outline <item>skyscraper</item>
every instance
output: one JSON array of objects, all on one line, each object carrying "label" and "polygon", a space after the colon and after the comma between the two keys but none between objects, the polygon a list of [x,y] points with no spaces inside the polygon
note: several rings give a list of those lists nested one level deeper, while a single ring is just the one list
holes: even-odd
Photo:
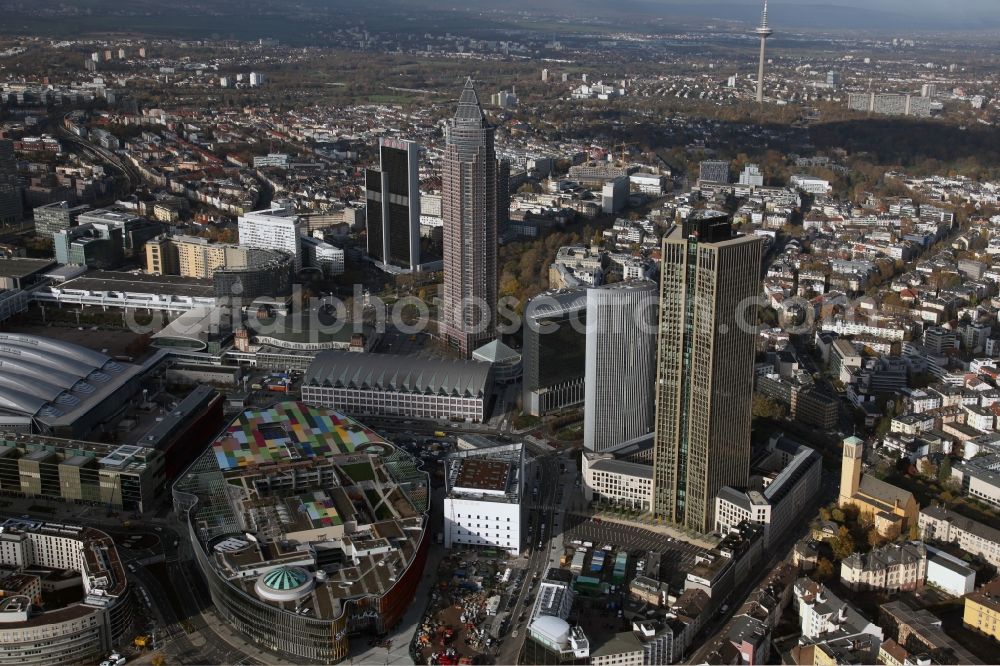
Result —
[{"label": "skyscraper", "polygon": [[504,163],[498,163],[494,146],[494,127],[487,122],[471,78],[462,91],[455,117],[448,122],[442,172],[442,204],[444,281],[442,307],[439,317],[441,337],[466,358],[475,348],[495,337],[497,301],[497,245],[498,227],[506,222],[509,211],[509,167]]},{"label": "skyscraper", "polygon": [[765,64],[766,41],[773,33],[768,24],[768,9],[767,0],[764,0],[761,25],[756,29],[756,33],[760,38],[760,49],[758,73],[756,99],[758,103],[763,103],[763,84]]},{"label": "skyscraper", "polygon": [[542,294],[529,301],[525,309],[523,332],[523,405],[526,413],[537,416],[584,402],[587,288],[581,287]]},{"label": "skyscraper", "polygon": [[19,224],[22,220],[23,211],[20,188],[18,180],[14,150],[12,141],[3,138],[0,142],[0,225],[8,225]]},{"label": "skyscraper", "polygon": [[600,452],[623,442],[648,433],[653,429],[654,365],[656,355],[657,285],[646,279],[612,284],[587,290],[584,422],[584,446],[590,450]]},{"label": "skyscraper", "polygon": [[685,224],[670,231],[663,239],[662,254],[660,311],[656,385],[654,467],[654,512],[670,521],[704,533],[714,528],[714,498],[722,486],[745,487],[749,471],[751,414],[757,314],[756,300],[760,292],[762,245],[760,237],[733,235],[730,219],[723,212],[698,211]]},{"label": "skyscraper", "polygon": [[380,170],[370,169],[366,171],[366,209],[367,255],[384,266],[392,266],[408,270],[417,270],[420,264],[420,226],[419,145],[414,142],[382,137],[379,144]]}]

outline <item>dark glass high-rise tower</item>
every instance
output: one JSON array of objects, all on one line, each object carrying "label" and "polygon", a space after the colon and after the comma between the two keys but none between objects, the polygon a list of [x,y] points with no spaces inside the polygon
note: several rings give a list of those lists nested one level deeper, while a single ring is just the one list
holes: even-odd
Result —
[{"label": "dark glass high-rise tower", "polygon": [[654,466],[654,514],[699,532],[710,532],[714,526],[714,498],[722,486],[745,487],[749,471],[753,377],[756,338],[757,304],[761,280],[762,239],[752,236],[734,236],[730,220],[726,214],[702,211],[664,237],[662,248],[661,293],[656,379]]},{"label": "dark glass high-rise tower", "polygon": [[455,116],[448,122],[442,172],[442,202],[444,281],[442,307],[439,316],[441,337],[463,356],[468,357],[475,348],[495,337],[498,293],[497,254],[498,227],[506,221],[509,210],[507,165],[497,161],[494,143],[494,127],[487,122],[470,77],[462,91]]},{"label": "dark glass high-rise tower", "polygon": [[0,139],[0,225],[9,225],[18,224],[22,221],[23,211],[20,188],[18,179],[13,142],[5,139]]},{"label": "dark glass high-rise tower", "polygon": [[417,270],[420,264],[420,228],[419,145],[411,141],[383,138],[379,144],[380,170],[370,169],[366,171],[366,228],[368,256],[382,264],[406,270]]}]

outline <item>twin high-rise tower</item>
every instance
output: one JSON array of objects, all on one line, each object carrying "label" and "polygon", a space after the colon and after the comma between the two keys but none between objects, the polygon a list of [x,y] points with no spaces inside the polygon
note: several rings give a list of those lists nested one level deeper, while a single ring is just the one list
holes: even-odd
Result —
[{"label": "twin high-rise tower", "polygon": [[734,236],[728,215],[705,211],[695,213],[687,223],[673,229],[662,241],[660,311],[655,379],[654,468],[654,514],[699,532],[710,532],[714,527],[715,494],[724,486],[744,487],[748,481],[751,431],[751,416],[757,316],[761,274],[762,240],[754,236]]},{"label": "twin high-rise tower", "polygon": [[465,358],[477,347],[493,339],[496,331],[498,288],[497,258],[498,230],[509,214],[509,167],[506,162],[498,162],[494,145],[494,127],[488,123],[470,77],[462,91],[455,117],[448,122],[442,172],[442,199],[444,287],[441,311],[439,315],[440,337]]},{"label": "twin high-rise tower", "polygon": [[420,146],[415,142],[382,137],[379,143],[379,169],[366,170],[366,207],[367,255],[383,266],[409,271],[417,271],[421,265],[420,246],[420,201],[419,162]]}]

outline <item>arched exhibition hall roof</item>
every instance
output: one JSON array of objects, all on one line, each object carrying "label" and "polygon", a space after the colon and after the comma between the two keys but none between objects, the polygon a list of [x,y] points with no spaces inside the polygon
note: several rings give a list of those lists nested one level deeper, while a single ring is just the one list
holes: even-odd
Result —
[{"label": "arched exhibition hall roof", "polygon": [[37,336],[0,332],[0,409],[28,416],[42,415],[56,416],[71,410],[101,385],[109,383],[125,371],[124,367],[106,355],[72,344]]}]

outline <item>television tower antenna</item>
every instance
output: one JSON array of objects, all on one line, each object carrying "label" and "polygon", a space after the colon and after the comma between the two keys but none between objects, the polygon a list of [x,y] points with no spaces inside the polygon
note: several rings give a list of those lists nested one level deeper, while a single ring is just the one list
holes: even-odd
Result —
[{"label": "television tower antenna", "polygon": [[764,0],[761,25],[755,31],[760,38],[760,48],[756,100],[759,104],[763,104],[763,84],[765,65],[765,61],[766,41],[773,33],[768,23],[768,1]]}]

